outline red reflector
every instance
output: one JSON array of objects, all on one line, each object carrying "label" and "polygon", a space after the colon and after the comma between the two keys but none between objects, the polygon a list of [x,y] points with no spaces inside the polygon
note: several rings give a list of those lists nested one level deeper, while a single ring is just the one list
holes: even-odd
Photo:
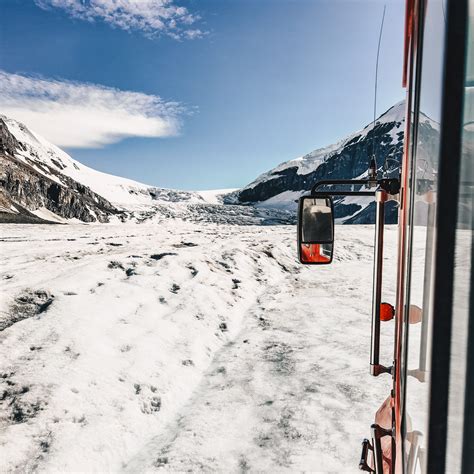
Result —
[{"label": "red reflector", "polygon": [[395,312],[395,308],[389,303],[381,303],[380,308],[380,320],[383,321],[389,321],[394,318]]}]

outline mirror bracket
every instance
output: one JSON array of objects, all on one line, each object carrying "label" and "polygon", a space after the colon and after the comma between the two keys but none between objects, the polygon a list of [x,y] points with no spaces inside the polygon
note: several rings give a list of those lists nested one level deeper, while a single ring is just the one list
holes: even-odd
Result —
[{"label": "mirror bracket", "polygon": [[380,364],[370,364],[370,375],[376,377],[381,374],[384,373],[392,374],[393,370],[393,366],[387,367]]}]

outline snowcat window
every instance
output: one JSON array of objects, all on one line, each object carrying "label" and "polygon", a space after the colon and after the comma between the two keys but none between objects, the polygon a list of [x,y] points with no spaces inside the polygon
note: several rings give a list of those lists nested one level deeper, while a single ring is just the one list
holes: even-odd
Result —
[{"label": "snowcat window", "polygon": [[424,13],[424,45],[419,66],[422,72],[419,89],[419,109],[412,110],[414,118],[413,133],[413,158],[411,174],[410,191],[412,204],[410,230],[411,246],[408,301],[406,306],[405,321],[407,352],[402,363],[407,374],[404,399],[405,427],[404,456],[409,472],[426,472],[426,467],[422,460],[427,448],[426,444],[429,418],[429,379],[431,355],[430,334],[432,325],[433,297],[434,259],[438,186],[438,174],[441,132],[440,127],[441,118],[445,23],[442,0],[437,0],[431,3]]}]

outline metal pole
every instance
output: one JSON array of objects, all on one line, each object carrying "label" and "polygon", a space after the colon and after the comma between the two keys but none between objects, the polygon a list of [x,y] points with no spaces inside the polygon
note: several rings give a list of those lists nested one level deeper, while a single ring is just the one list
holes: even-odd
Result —
[{"label": "metal pole", "polygon": [[[377,424],[372,424],[371,429],[373,452],[373,456],[375,471],[376,474],[384,474],[383,463],[383,453],[380,438],[387,436],[391,436],[393,440],[393,434],[392,430],[384,428]],[[390,472],[392,472],[393,466],[390,466]]]},{"label": "metal pole", "polygon": [[382,288],[383,264],[383,249],[385,210],[385,203],[388,199],[388,194],[384,189],[379,189],[375,191],[376,207],[376,226],[374,250],[373,288],[372,307],[371,351],[370,358],[370,374],[377,377],[380,373],[389,371],[390,370],[380,365],[379,359],[380,347],[380,312]]}]

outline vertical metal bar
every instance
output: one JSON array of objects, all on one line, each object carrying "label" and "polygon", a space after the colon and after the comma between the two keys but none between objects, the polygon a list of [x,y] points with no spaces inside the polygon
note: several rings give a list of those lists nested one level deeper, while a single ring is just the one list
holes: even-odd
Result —
[{"label": "vertical metal bar", "polygon": [[369,450],[373,451],[373,447],[371,446],[369,441],[368,439],[364,439],[362,443],[362,447],[361,458],[359,464],[359,470],[375,473],[375,470],[370,467],[368,463],[368,456]]},{"label": "vertical metal bar", "polygon": [[379,188],[375,193],[376,205],[376,226],[374,252],[373,287],[372,308],[371,348],[370,359],[370,371],[371,375],[376,376],[385,371],[380,365],[379,359],[380,347],[380,311],[382,287],[384,230],[385,204],[388,198],[387,192]]},{"label": "vertical metal bar", "polygon": [[383,474],[383,455],[381,446],[380,435],[378,431],[378,425],[375,424],[371,426],[372,443],[374,451],[373,455],[374,457],[374,465],[376,474]]},{"label": "vertical metal bar", "polygon": [[[381,444],[381,438],[387,436],[391,436],[393,439],[393,431],[388,429],[384,428],[377,424],[371,424],[371,432],[373,447],[374,465],[376,474],[384,474],[383,465],[383,452]],[[390,468],[390,474],[393,470],[393,465]],[[392,461],[393,464],[393,458]]]}]

